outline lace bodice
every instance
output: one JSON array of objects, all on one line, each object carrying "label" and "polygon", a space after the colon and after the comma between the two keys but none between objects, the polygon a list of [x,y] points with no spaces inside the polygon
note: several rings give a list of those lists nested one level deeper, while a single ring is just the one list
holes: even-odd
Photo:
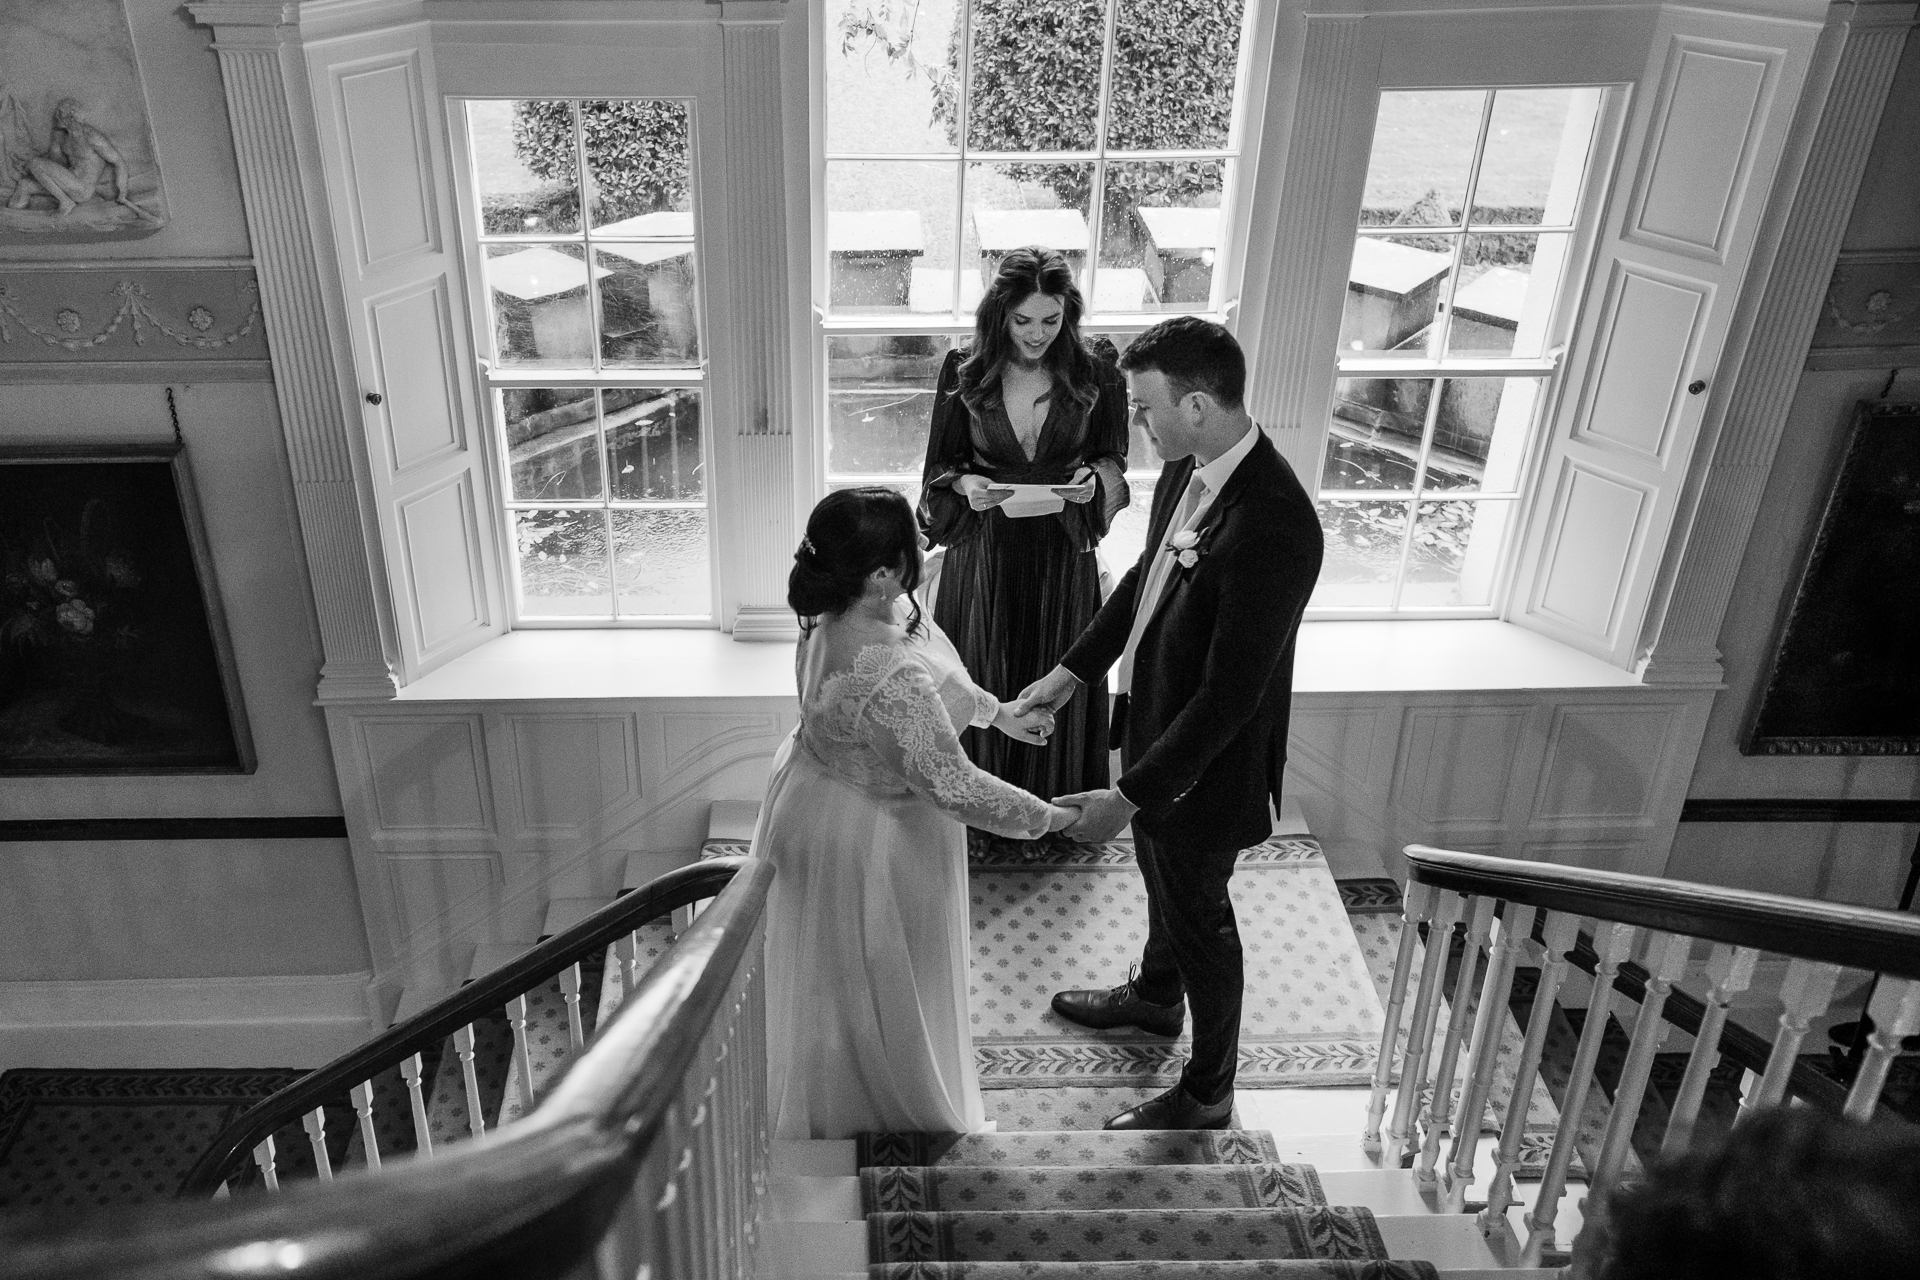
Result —
[{"label": "lace bodice", "polygon": [[999,700],[973,684],[945,635],[928,618],[924,637],[908,637],[902,628],[840,620],[824,621],[800,642],[797,659],[801,706],[800,743],[837,775],[862,788],[890,795],[917,794],[953,818],[1001,835],[1033,839],[1047,831],[1048,803],[977,768],[963,751],[957,733],[966,726],[989,726],[999,711]]}]

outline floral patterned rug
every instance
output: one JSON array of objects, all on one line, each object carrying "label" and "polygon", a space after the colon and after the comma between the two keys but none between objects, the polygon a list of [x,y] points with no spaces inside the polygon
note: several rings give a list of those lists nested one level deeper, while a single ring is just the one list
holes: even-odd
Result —
[{"label": "floral patterned rug", "polygon": [[[1054,991],[1108,986],[1124,981],[1146,937],[1146,898],[1129,841],[1041,850],[1029,860],[1025,850],[990,848],[973,857],[971,1013],[982,1088],[998,1090],[1101,1090],[1091,1109],[1130,1105],[1176,1081],[1191,1036],[1172,1041],[1129,1029],[1095,1032],[1061,1020],[1049,1006]],[[1382,1024],[1379,1004],[1339,893],[1317,842],[1308,837],[1276,837],[1241,853],[1232,884],[1247,972],[1238,1083],[1249,1088],[1351,1085],[1369,1081]]]}]

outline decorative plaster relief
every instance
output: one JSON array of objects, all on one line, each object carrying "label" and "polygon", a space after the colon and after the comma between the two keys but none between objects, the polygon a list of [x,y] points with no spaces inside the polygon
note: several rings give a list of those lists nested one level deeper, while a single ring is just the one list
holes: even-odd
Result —
[{"label": "decorative plaster relief", "polygon": [[253,270],[242,268],[141,269],[107,272],[96,269],[11,270],[0,274],[0,365],[30,363],[153,362],[268,360],[268,350]]},{"label": "decorative plaster relief", "polygon": [[1842,253],[1834,270],[1812,340],[1815,350],[1920,345],[1920,249],[1898,252]]},{"label": "decorative plaster relief", "polygon": [[151,234],[167,224],[168,215],[144,90],[122,0],[0,0],[0,177],[5,199],[0,211],[0,245],[131,238]]}]

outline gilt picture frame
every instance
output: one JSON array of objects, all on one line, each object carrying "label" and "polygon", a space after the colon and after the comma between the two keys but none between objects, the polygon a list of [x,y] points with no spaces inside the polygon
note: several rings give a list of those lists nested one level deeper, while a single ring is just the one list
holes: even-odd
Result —
[{"label": "gilt picture frame", "polygon": [[257,766],[238,673],[184,448],[168,444],[0,448],[0,776],[252,773]]},{"label": "gilt picture frame", "polygon": [[1920,405],[1864,400],[1857,405],[1846,450],[1778,638],[1769,676],[1741,746],[1744,755],[1920,755],[1920,582]]}]

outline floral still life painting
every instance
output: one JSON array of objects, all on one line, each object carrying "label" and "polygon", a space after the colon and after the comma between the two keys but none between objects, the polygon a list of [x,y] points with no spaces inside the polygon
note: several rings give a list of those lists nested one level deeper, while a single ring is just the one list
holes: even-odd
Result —
[{"label": "floral still life painting", "polygon": [[59,455],[0,453],[0,775],[249,772],[254,762],[202,538],[198,538],[183,458],[170,448]]}]

